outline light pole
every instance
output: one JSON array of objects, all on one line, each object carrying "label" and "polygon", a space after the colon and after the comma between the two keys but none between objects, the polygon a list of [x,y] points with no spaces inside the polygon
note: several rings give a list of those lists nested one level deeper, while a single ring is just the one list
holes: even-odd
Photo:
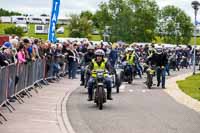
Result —
[{"label": "light pole", "polygon": [[192,4],[192,6],[194,10],[195,17],[195,21],[194,36],[194,47],[193,51],[194,49],[193,56],[193,75],[197,74],[196,73],[196,67],[195,69],[196,65],[196,36],[197,22],[197,14],[200,4],[198,1],[193,1]]},{"label": "light pole", "polygon": [[180,23],[177,23],[176,26],[177,39],[177,43],[179,46],[179,39],[180,33],[179,35],[180,31]]}]

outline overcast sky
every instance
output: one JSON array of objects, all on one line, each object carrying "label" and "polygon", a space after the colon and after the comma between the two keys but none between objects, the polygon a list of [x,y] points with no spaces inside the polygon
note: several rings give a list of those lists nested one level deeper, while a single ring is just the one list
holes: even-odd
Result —
[{"label": "overcast sky", "polygon": [[[52,0],[0,0],[0,8],[9,9],[7,10],[17,11],[28,14],[39,15],[43,13],[50,14],[52,2]],[[100,2],[106,2],[110,0],[61,0],[61,5],[60,16],[66,16],[66,14],[77,13],[79,13],[84,10],[89,10],[93,12],[95,12],[98,8],[98,4],[99,6]],[[158,4],[160,7],[161,8],[167,5],[174,5],[182,9],[189,15],[192,17],[193,17],[193,10],[191,6],[191,2],[194,0],[156,0]]]}]

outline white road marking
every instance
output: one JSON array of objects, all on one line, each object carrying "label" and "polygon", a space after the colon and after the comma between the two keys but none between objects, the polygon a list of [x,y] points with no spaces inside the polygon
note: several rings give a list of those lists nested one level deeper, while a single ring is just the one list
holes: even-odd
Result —
[{"label": "white road marking", "polygon": [[31,109],[34,111],[43,112],[52,113],[56,113],[56,111],[52,110],[39,109]]},{"label": "white road marking", "polygon": [[143,93],[146,93],[146,90],[142,90]]},{"label": "white road marking", "polygon": [[120,92],[125,92],[124,88],[123,90],[120,90]]},{"label": "white road marking", "polygon": [[125,85],[121,85],[120,88],[120,90],[123,90],[127,87]]},{"label": "white road marking", "polygon": [[132,92],[135,90],[131,89],[128,91],[132,93]]},{"label": "white road marking", "polygon": [[30,121],[35,122],[39,123],[37,122],[44,123],[53,123],[58,124],[58,122],[57,121],[45,120],[38,119],[34,119]]}]

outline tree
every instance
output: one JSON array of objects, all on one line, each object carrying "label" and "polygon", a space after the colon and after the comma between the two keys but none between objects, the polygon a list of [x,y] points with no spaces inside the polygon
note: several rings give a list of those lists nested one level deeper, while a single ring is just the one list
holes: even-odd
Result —
[{"label": "tree", "polygon": [[20,13],[11,11],[10,13],[9,11],[2,9],[4,8],[0,8],[0,16],[19,16],[23,14]]},{"label": "tree", "polygon": [[94,14],[92,18],[94,26],[102,30],[104,30],[105,26],[110,26],[112,22],[112,18],[110,13],[109,12],[109,8],[107,4],[108,3],[104,3],[102,2],[99,6],[99,10]]},{"label": "tree", "polygon": [[134,18],[133,17],[133,12],[132,10],[124,0],[110,0],[109,4],[110,14],[112,14],[112,21],[111,25],[112,41],[116,41],[121,40],[128,42],[132,42],[133,40],[133,22]]},{"label": "tree", "polygon": [[48,15],[44,13],[39,16],[45,17],[49,17],[49,15]]},{"label": "tree", "polygon": [[92,12],[88,11],[82,11],[80,16],[81,18],[85,18],[89,20],[92,20],[93,15]]},{"label": "tree", "polygon": [[80,37],[78,38],[83,37],[88,37],[89,34],[91,30],[92,25],[91,24],[87,18],[83,17],[82,18],[78,15],[71,15],[71,18],[69,26],[70,34],[71,37]]},{"label": "tree", "polygon": [[158,6],[155,1],[149,0],[110,0],[109,3],[102,3],[100,6],[100,10],[96,12],[95,17],[96,21],[95,25],[100,26],[98,27],[102,30],[107,26],[111,26],[112,40],[113,41],[122,40],[128,42],[138,41],[147,42],[152,41],[154,38],[158,15]]},{"label": "tree", "polygon": [[159,23],[158,28],[159,26],[159,33],[161,37],[163,37],[165,42],[167,43],[180,44],[178,43],[187,44],[189,43],[191,38],[193,34],[193,25],[191,22],[191,18],[188,16],[187,16],[185,12],[178,8],[174,6],[167,6],[163,8],[160,13]]},{"label": "tree", "polygon": [[24,33],[22,28],[21,27],[17,27],[13,26],[11,27],[7,27],[9,28],[4,29],[5,34],[11,35],[15,34],[13,35],[18,35],[16,36],[22,37]]},{"label": "tree", "polygon": [[134,41],[141,42],[151,42],[155,37],[155,30],[157,25],[158,15],[159,10],[158,6],[156,2],[152,0],[129,0],[129,4],[130,6],[134,12],[134,19],[133,26],[134,24],[133,31]]}]

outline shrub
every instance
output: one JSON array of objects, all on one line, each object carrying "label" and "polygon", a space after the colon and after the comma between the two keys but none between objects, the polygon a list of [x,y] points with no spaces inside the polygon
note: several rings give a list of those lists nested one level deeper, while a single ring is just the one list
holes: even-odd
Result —
[{"label": "shrub", "polygon": [[11,27],[7,27],[9,28],[4,29],[5,34],[13,35],[14,34],[20,37],[23,36],[24,33],[22,28],[21,27],[17,27],[13,26]]}]

